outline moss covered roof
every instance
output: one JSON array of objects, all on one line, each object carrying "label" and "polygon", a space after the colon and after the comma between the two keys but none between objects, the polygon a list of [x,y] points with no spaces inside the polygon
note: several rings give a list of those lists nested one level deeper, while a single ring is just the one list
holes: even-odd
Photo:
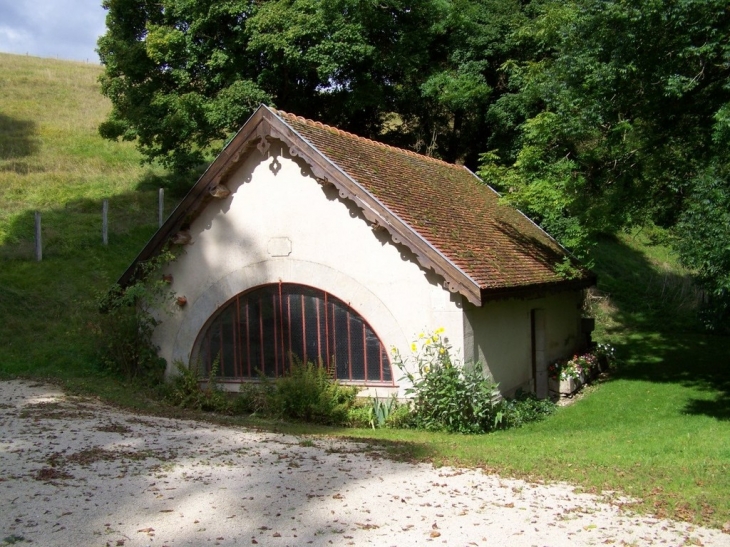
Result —
[{"label": "moss covered roof", "polygon": [[[466,168],[360,137],[323,124],[280,111],[273,111],[312,146],[404,222],[415,232],[475,282],[485,292],[564,284],[567,279],[556,271],[556,266],[564,261],[568,254],[557,242],[519,211],[501,201],[498,194]],[[574,261],[574,283],[592,285],[593,275]]]}]

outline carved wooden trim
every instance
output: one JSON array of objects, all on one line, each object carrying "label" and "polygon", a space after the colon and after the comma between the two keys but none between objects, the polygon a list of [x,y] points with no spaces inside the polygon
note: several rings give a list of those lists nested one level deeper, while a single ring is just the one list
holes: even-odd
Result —
[{"label": "carved wooden trim", "polygon": [[210,189],[209,192],[210,195],[215,198],[221,199],[229,196],[231,192],[225,185],[221,184],[217,184]]},{"label": "carved wooden trim", "polygon": [[271,145],[271,139],[277,139],[286,143],[290,156],[301,158],[308,166],[316,180],[323,185],[334,185],[340,197],[352,201],[362,212],[366,220],[372,224],[374,230],[387,230],[393,242],[407,247],[415,256],[418,263],[425,269],[432,270],[445,279],[444,284],[451,292],[459,292],[477,307],[483,303],[479,286],[439,251],[332,162],[325,157],[268,108],[262,106],[251,117],[201,177],[119,280],[119,285],[126,286],[135,274],[138,263],[156,254],[168,240],[172,239],[192,214],[193,218],[225,178],[233,167],[254,142],[261,153],[267,154]]}]

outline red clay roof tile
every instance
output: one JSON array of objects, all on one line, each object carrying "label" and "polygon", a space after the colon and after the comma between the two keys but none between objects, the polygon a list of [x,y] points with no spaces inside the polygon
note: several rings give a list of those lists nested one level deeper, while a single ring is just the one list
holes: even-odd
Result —
[{"label": "red clay roof tile", "polygon": [[[566,279],[555,272],[568,253],[549,236],[521,213],[508,205],[501,203],[498,194],[466,168],[366,139],[323,124],[280,111],[273,111],[287,124],[341,170],[376,198],[456,266],[472,278],[482,291],[495,291],[566,283]],[[576,283],[591,284],[593,275],[581,267]]]}]

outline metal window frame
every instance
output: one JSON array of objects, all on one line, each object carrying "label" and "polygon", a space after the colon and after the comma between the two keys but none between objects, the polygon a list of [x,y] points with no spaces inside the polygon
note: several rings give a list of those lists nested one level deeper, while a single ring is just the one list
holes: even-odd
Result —
[{"label": "metal window frame", "polygon": [[[303,362],[310,360],[334,372],[334,377],[341,383],[351,385],[392,387],[396,385],[389,355],[379,336],[359,313],[341,299],[319,288],[302,284],[281,282],[261,285],[238,294],[219,307],[200,331],[195,346],[203,374],[209,374],[216,355],[219,355],[218,380],[222,382],[237,383],[257,380],[258,374],[252,361],[252,342],[258,342],[260,362],[267,376],[280,377],[292,366],[294,354]],[[361,333],[353,331],[353,321],[362,323],[362,355],[355,356],[363,361],[357,367],[362,370],[362,378],[353,369],[353,341]],[[335,359],[339,349],[347,354],[346,377],[338,376]],[[369,361],[367,340],[371,335],[377,341],[378,357]],[[339,332],[336,325],[337,309],[344,310],[347,327],[345,332]],[[308,331],[316,346],[316,356],[307,355]],[[234,376],[225,376],[224,364],[232,355]],[[264,304],[271,294],[271,317],[264,321]],[[293,347],[292,333],[301,332],[301,350]],[[232,330],[227,337],[224,331],[224,319],[232,316]],[[267,362],[267,349],[273,340],[273,361]],[[311,314],[307,309],[307,298],[313,298],[315,303]],[[298,300],[301,310],[292,310],[293,299]],[[218,328],[218,339],[210,334]],[[226,352],[225,345],[232,345],[232,351]],[[368,379],[369,373],[375,373],[376,379]]]}]

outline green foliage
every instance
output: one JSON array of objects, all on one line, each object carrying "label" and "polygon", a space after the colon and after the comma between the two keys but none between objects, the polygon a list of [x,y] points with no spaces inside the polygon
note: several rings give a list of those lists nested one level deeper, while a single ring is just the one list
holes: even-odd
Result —
[{"label": "green foliage", "polygon": [[409,403],[405,403],[401,404],[397,404],[391,411],[385,421],[385,427],[392,429],[407,429],[413,427],[413,414]]},{"label": "green foliage", "polygon": [[[496,401],[498,397],[497,384],[483,374],[482,368],[480,364],[464,366],[454,360],[450,353],[451,347],[442,335],[443,328],[429,335],[421,334],[418,339],[412,344],[413,356],[405,360],[396,349],[394,353],[394,363],[405,375],[411,385],[405,391],[407,395],[413,396],[412,416],[414,427],[434,431],[443,431],[463,433],[482,433],[490,431],[496,427],[497,411]],[[416,373],[410,372],[411,365],[416,369]]]},{"label": "green foliage", "polygon": [[[697,176],[713,165],[727,165],[728,107],[730,96],[728,71],[730,20],[723,0],[689,0],[685,2],[573,0],[532,3],[525,11],[530,20],[515,33],[519,54],[502,66],[509,88],[490,108],[489,117],[494,121],[492,142],[496,149],[482,158],[481,175],[504,190],[506,200],[514,203],[575,252],[585,255],[598,235],[650,222],[666,227],[679,226],[680,241],[689,235],[694,215],[709,204],[701,198],[707,180]],[[682,246],[687,264],[695,264],[704,250],[694,254]],[[712,266],[729,271],[713,250]],[[723,198],[716,199],[717,209],[722,211]],[[720,177],[727,186],[727,173]]]},{"label": "green foliage", "polygon": [[701,287],[706,291],[706,301],[702,311],[702,317],[706,327],[715,331],[730,331],[730,187],[730,163],[727,170],[712,169],[696,179],[692,193],[689,197],[676,229],[678,236],[676,246],[684,263],[695,271]]},{"label": "green foliage", "polygon": [[401,403],[394,395],[387,399],[380,399],[376,397],[369,400],[367,407],[367,423],[373,429],[386,427],[395,428],[406,428],[410,425],[412,418],[409,402]]},{"label": "green foliage", "polygon": [[270,414],[271,401],[275,387],[268,377],[262,376],[259,382],[245,382],[239,385],[239,393],[233,400],[233,413],[239,415],[266,415]]},{"label": "green foliage", "polygon": [[553,414],[557,409],[557,405],[549,399],[538,399],[535,394],[523,392],[519,391],[513,399],[504,399],[498,403],[497,416],[497,424],[500,429],[507,429],[521,427],[528,423],[540,421]]},{"label": "green foliage", "polygon": [[[359,134],[452,161],[461,161],[503,192],[505,201],[514,204],[580,257],[587,259],[599,236],[650,223],[672,231],[686,265],[699,273],[717,324],[727,315],[725,244],[694,244],[693,227],[705,213],[717,220],[728,191],[727,147],[730,140],[729,20],[724,0],[661,1],[584,0],[525,2],[510,0],[407,1],[299,0],[201,2],[106,0],[108,32],[98,41],[104,71],[100,84],[114,108],[99,130],[106,138],[134,140],[146,158],[186,171],[206,160],[227,141],[261,101]],[[722,193],[710,207],[705,199],[709,177],[717,180],[713,194]],[[560,265],[558,271],[569,278],[573,271]]]},{"label": "green foliage", "polygon": [[575,279],[580,277],[582,272],[571,259],[566,255],[563,260],[555,266],[555,272],[563,278],[567,280]]},{"label": "green foliage", "polygon": [[369,404],[358,404],[357,400],[356,403],[348,410],[348,414],[346,424],[348,427],[357,428],[366,428],[370,427],[371,407]]},{"label": "green foliage", "polygon": [[332,379],[328,371],[323,367],[318,366],[311,362],[302,363],[295,360],[287,374],[274,380],[275,388],[271,395],[270,404],[270,411],[274,414],[285,418],[328,425],[346,423],[348,419],[348,412],[353,405],[358,391],[356,387],[341,386],[337,381]]},{"label": "green foliage", "polygon": [[369,425],[374,429],[384,427],[391,413],[397,406],[397,401],[394,397],[384,400],[376,397],[371,400],[368,419]]},{"label": "green foliage", "polygon": [[160,314],[173,295],[159,273],[162,267],[175,257],[169,252],[163,252],[155,258],[141,265],[138,280],[124,289],[116,285],[102,295],[99,301],[101,316],[95,330],[101,367],[126,379],[137,379],[158,382],[162,380],[167,363],[158,356],[158,349],[152,341],[153,332],[159,321],[155,314]]},{"label": "green foliage", "polygon": [[194,2],[128,0],[106,1],[107,31],[97,45],[105,72],[101,80],[103,93],[112,101],[113,111],[99,129],[105,138],[135,140],[145,156],[184,171],[202,161],[209,150],[229,138],[262,102],[363,135],[422,150],[450,160],[466,158],[474,165],[486,126],[486,113],[499,79],[498,68],[506,58],[509,31],[521,20],[520,4],[516,0],[444,2],[440,0],[365,2],[354,0],[273,0],[265,2],[203,0]]},{"label": "green foliage", "polygon": [[357,401],[348,413],[347,425],[350,427],[378,429],[383,428],[406,429],[412,426],[412,416],[410,404],[407,402],[400,402],[393,396],[387,399],[370,398],[363,402]]},{"label": "green foliage", "polygon": [[[174,362],[177,372],[173,378],[167,392],[166,399],[168,403],[185,409],[226,413],[230,412],[233,407],[232,401],[220,388],[216,382],[216,373],[218,366],[218,360],[216,359],[207,378],[201,379],[199,366],[187,366],[180,361]],[[201,387],[201,382],[205,382],[205,386]]]}]

